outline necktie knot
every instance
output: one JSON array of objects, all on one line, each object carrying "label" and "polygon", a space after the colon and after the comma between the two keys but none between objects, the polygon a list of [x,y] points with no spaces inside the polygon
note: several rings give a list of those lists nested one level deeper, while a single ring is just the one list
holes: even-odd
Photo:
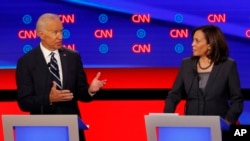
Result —
[{"label": "necktie knot", "polygon": [[50,54],[51,56],[55,56],[53,55],[56,53],[52,52]]},{"label": "necktie knot", "polygon": [[53,52],[50,53],[51,58],[50,62],[53,61],[57,63],[57,61],[54,56],[55,53]]}]

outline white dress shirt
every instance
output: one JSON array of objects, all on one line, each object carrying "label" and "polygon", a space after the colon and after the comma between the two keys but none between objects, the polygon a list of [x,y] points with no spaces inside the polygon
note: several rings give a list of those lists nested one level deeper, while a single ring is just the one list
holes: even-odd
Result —
[{"label": "white dress shirt", "polygon": [[[53,51],[54,53],[54,57],[56,58],[58,65],[59,69],[58,67],[59,70],[59,73],[62,86],[63,86],[63,82],[62,67],[60,57],[58,50]],[[51,56],[51,52],[53,52],[47,49],[40,43],[40,46],[45,59],[47,64],[50,62]]]}]

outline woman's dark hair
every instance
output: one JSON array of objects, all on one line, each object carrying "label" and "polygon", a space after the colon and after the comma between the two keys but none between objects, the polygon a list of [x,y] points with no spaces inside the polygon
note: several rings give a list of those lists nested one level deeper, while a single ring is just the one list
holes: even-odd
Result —
[{"label": "woman's dark hair", "polygon": [[[220,28],[214,25],[203,25],[205,26],[201,26],[194,29],[192,33],[192,38],[197,30],[198,32],[198,30],[203,32],[205,36],[205,38],[207,42],[210,46],[211,47],[211,51],[208,55],[207,57],[211,59],[211,61],[217,64],[224,61],[228,58],[229,54],[229,51],[227,43],[225,38]],[[198,57],[194,57],[192,58],[196,58]]]}]

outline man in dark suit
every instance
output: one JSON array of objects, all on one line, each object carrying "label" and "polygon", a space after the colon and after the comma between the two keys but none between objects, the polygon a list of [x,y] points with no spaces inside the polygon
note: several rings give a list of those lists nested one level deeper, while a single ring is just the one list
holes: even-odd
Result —
[{"label": "man in dark suit", "polygon": [[[58,15],[49,13],[47,13],[40,16],[37,22],[36,31],[41,40],[40,45],[26,54],[18,60],[16,71],[16,77],[18,96],[18,103],[21,110],[30,112],[30,114],[76,114],[80,116],[80,111],[77,102],[78,100],[83,101],[91,101],[94,94],[101,89],[106,82],[106,80],[99,80],[100,71],[92,81],[90,85],[88,84],[85,72],[84,72],[80,54],[78,52],[62,47],[62,35],[63,25]],[[52,56],[50,52],[53,52],[59,72],[57,77],[60,84],[54,80],[53,73],[50,72],[52,69],[50,65]],[[80,131],[80,141],[84,141],[85,139],[83,131]]]}]

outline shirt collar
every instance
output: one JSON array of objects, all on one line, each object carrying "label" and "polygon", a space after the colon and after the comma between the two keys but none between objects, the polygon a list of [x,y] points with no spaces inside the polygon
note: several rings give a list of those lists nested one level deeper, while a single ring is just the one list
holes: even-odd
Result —
[{"label": "shirt collar", "polygon": [[[40,47],[45,57],[50,56],[50,54],[52,51],[51,51],[46,48],[40,43]],[[59,50],[55,50],[53,51],[55,54],[59,54],[58,51]]]}]

